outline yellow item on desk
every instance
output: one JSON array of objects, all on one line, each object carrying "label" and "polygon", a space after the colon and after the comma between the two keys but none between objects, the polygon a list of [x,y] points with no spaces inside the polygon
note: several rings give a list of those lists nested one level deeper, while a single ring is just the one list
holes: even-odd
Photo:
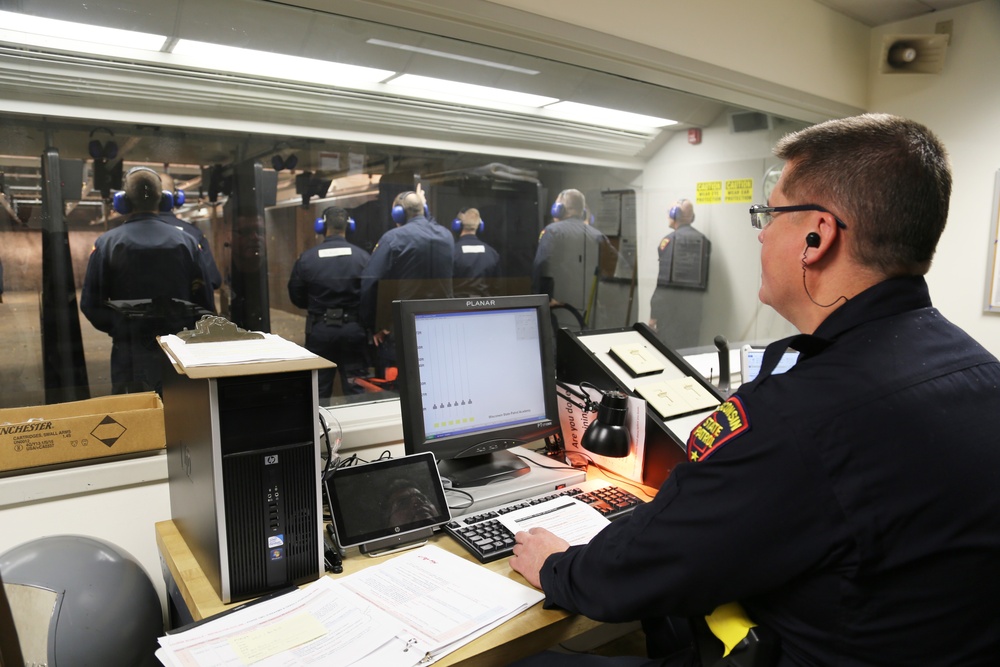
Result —
[{"label": "yellow item on desk", "polygon": [[735,602],[720,605],[709,615],[705,617],[706,622],[713,635],[724,644],[723,658],[727,656],[740,642],[746,638],[751,628],[757,626],[750,619],[741,605]]}]

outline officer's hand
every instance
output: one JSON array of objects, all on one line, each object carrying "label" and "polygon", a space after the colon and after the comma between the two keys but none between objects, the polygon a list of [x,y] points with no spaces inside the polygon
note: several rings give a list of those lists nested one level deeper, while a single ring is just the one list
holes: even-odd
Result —
[{"label": "officer's hand", "polygon": [[657,331],[657,320],[654,318],[650,318],[648,324],[648,325],[653,331]]},{"label": "officer's hand", "polygon": [[570,544],[544,528],[535,527],[526,532],[522,531],[515,534],[515,545],[509,563],[512,569],[519,573],[533,586],[540,589],[540,569],[551,554],[564,552],[569,548]]},{"label": "officer's hand", "polygon": [[422,188],[422,183],[418,183],[415,191],[424,207],[428,206],[427,205],[426,196]]},{"label": "officer's hand", "polygon": [[384,329],[377,332],[373,335],[373,342],[376,347],[382,344],[390,333],[390,331]]}]

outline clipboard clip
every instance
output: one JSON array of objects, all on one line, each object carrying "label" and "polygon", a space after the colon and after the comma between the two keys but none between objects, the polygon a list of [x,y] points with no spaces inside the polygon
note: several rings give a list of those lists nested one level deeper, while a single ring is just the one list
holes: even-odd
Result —
[{"label": "clipboard clip", "polygon": [[176,333],[177,337],[187,343],[218,342],[243,340],[264,339],[264,333],[250,331],[240,328],[234,323],[221,316],[215,315],[203,315],[195,324],[195,328],[191,330],[186,329]]}]

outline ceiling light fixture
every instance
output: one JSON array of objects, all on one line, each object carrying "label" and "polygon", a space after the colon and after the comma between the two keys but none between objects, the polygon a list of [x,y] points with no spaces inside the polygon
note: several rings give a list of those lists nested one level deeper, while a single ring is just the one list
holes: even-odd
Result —
[{"label": "ceiling light fixture", "polygon": [[[4,11],[0,11],[0,40],[29,45],[53,48],[63,50],[71,50],[74,44],[90,44],[102,47],[109,45],[120,48],[160,51],[167,38],[166,36],[107,27],[39,17],[25,14]],[[94,52],[93,47],[78,49],[85,52]]]},{"label": "ceiling light fixture", "polygon": [[675,120],[656,117],[574,102],[566,101],[562,101],[546,106],[543,110],[558,118],[596,125],[636,131],[654,131],[659,128],[677,124]]},{"label": "ceiling light fixture", "polygon": [[477,58],[431,49],[372,38],[365,43],[416,53],[468,63],[534,76],[540,74],[540,71]]},{"label": "ceiling light fixture", "polygon": [[189,61],[188,64],[204,67],[208,66],[230,72],[342,87],[360,83],[377,83],[395,75],[392,71],[289,55],[184,39],[179,39],[171,51],[174,56],[200,59],[197,63]]},{"label": "ceiling light fixture", "polygon": [[428,93],[432,93],[442,100],[477,106],[492,106],[499,104],[538,108],[556,102],[558,98],[519,92],[411,74],[402,74],[386,83],[401,93],[423,98],[429,97]]}]

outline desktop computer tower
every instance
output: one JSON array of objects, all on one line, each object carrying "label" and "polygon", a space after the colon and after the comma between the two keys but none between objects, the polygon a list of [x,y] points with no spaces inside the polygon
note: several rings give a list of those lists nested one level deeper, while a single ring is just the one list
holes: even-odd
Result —
[{"label": "desktop computer tower", "polygon": [[309,370],[193,378],[170,369],[164,373],[163,396],[172,520],[224,603],[255,597],[266,592],[315,580],[323,573],[322,519],[316,371]]}]

